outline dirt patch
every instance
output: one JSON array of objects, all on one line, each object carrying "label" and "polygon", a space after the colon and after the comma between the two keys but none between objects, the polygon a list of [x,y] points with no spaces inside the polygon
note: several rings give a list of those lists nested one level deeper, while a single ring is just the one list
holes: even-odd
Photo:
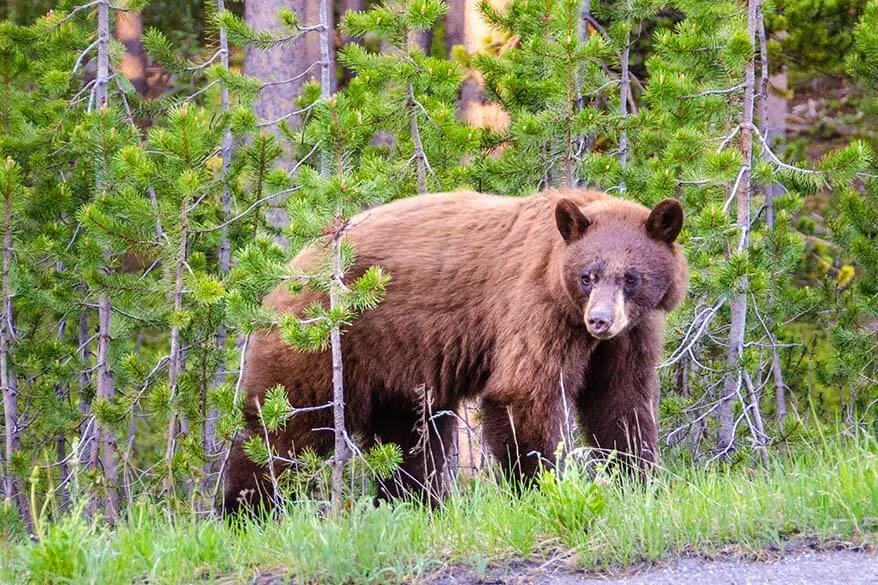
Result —
[{"label": "dirt patch", "polygon": [[481,576],[468,569],[455,569],[430,582],[433,585],[674,585],[689,583],[703,585],[791,585],[795,584],[836,585],[878,584],[878,556],[868,549],[823,551],[806,549],[786,554],[768,551],[757,560],[744,558],[708,559],[697,557],[678,558],[658,565],[641,565],[623,570],[603,573],[573,572],[567,567],[554,567],[543,565],[515,565]]}]

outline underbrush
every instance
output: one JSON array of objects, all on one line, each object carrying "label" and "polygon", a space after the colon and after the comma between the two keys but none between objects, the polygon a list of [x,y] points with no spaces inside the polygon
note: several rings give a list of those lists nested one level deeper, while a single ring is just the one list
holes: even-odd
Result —
[{"label": "underbrush", "polygon": [[337,517],[328,516],[321,502],[292,503],[279,521],[227,521],[171,512],[155,502],[142,502],[129,509],[114,528],[96,521],[85,521],[82,513],[70,513],[57,522],[38,522],[39,541],[8,533],[0,544],[0,581],[10,583],[245,583],[259,573],[302,582],[339,583],[379,583],[424,580],[452,565],[467,565],[478,575],[491,566],[518,560],[555,561],[597,569],[686,553],[710,554],[728,547],[753,551],[794,539],[872,543],[878,522],[878,442],[865,432],[855,437],[823,439],[811,448],[773,459],[767,469],[748,466],[660,469],[646,486],[591,473],[573,462],[562,479],[549,474],[541,478],[539,489],[518,492],[490,477],[460,480],[452,496],[436,512],[411,504],[373,506],[371,500],[361,500]]}]

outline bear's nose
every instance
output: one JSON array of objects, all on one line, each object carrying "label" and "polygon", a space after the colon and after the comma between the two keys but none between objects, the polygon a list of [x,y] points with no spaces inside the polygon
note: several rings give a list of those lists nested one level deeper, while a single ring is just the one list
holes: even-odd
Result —
[{"label": "bear's nose", "polygon": [[594,311],[589,314],[587,322],[589,331],[594,334],[602,334],[609,330],[613,322],[612,316],[609,312],[599,311]]}]

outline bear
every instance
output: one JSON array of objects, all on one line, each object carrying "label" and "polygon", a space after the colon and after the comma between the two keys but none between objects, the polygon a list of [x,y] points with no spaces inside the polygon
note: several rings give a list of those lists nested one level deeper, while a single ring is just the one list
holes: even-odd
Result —
[{"label": "bear", "polygon": [[[669,198],[652,209],[593,190],[550,190],[523,198],[464,192],[419,195],[373,208],[353,217],[344,236],[356,248],[356,262],[344,278],[355,279],[371,266],[379,265],[392,276],[382,303],[356,319],[341,336],[347,432],[364,446],[392,442],[400,446],[404,459],[392,479],[379,484],[379,498],[388,499],[414,494],[442,500],[441,481],[457,430],[456,408],[465,399],[480,399],[484,442],[513,479],[530,479],[541,467],[554,465],[568,406],[575,411],[588,443],[601,450],[614,451],[640,471],[648,470],[658,457],[656,411],[659,388],[657,368],[662,351],[666,313],[683,301],[688,281],[686,260],[677,239],[683,225],[683,206]],[[293,415],[281,430],[267,434],[260,424],[258,407],[271,387],[284,386],[293,407],[315,407],[332,401],[331,352],[298,352],[285,344],[275,329],[251,336],[243,376],[247,430],[232,446],[224,480],[224,511],[270,504],[274,492],[266,470],[248,459],[241,444],[248,435],[268,436],[273,451],[289,463],[305,447],[327,456],[333,449],[332,410],[307,410]],[[301,314],[310,304],[328,302],[327,293],[308,289],[294,295],[283,285],[267,296],[264,305],[281,313]],[[307,246],[292,262],[307,272],[326,261],[326,242]]]}]

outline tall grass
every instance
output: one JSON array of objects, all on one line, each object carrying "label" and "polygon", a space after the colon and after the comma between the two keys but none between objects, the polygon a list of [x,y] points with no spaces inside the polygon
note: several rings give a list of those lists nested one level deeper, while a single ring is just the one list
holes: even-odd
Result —
[{"label": "tall grass", "polygon": [[0,581],[11,583],[245,583],[257,572],[321,583],[383,583],[424,579],[449,565],[463,564],[478,572],[493,564],[523,559],[572,561],[587,567],[601,567],[662,558],[677,553],[712,553],[731,544],[744,550],[755,550],[796,538],[830,541],[872,542],[878,523],[878,444],[873,436],[863,435],[854,438],[823,440],[811,450],[772,460],[768,468],[661,469],[647,486],[599,477],[593,482],[586,480],[581,469],[575,468],[563,478],[544,478],[540,489],[519,494],[490,478],[464,481],[442,508],[433,512],[411,504],[377,507],[362,501],[338,517],[327,517],[315,503],[294,503],[280,521],[227,523],[221,520],[170,514],[158,505],[143,502],[126,512],[114,529],[73,512],[57,522],[41,522],[39,543],[10,535],[0,546]]}]

